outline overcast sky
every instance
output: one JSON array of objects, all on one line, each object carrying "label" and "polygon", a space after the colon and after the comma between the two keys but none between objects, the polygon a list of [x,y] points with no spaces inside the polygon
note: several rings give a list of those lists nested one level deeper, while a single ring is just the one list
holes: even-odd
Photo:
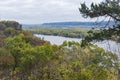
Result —
[{"label": "overcast sky", "polygon": [[38,24],[46,22],[55,22],[72,21],[88,21],[91,19],[87,19],[87,20],[81,17],[81,16],[78,9],[80,7],[80,3],[87,2],[85,3],[90,4],[92,2],[98,3],[102,1],[103,0],[0,0],[0,19],[5,20],[15,20],[21,23],[26,24]]}]

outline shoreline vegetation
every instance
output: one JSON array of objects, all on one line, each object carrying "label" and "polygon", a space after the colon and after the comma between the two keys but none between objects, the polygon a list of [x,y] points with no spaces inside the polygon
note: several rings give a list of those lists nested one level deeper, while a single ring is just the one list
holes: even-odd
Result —
[{"label": "shoreline vegetation", "polygon": [[22,29],[25,29],[23,30],[29,31],[35,34],[40,34],[47,35],[60,36],[64,37],[77,38],[84,38],[88,33],[87,32],[92,28],[84,27],[60,27],[62,28],[56,27],[36,27],[38,28],[34,27],[26,27]]},{"label": "shoreline vegetation", "polygon": [[[100,28],[91,29],[93,28],[91,27],[36,27],[32,26],[34,27],[30,26],[32,27],[24,27],[23,30],[30,32],[34,34],[50,35],[55,36],[59,36],[71,38],[82,38],[82,39],[86,37],[87,35],[88,37],[89,31],[100,33],[98,32],[100,32]],[[112,40],[118,42],[119,43],[120,42],[120,38],[118,35],[116,38],[116,35],[113,35],[112,37],[107,40]]]}]

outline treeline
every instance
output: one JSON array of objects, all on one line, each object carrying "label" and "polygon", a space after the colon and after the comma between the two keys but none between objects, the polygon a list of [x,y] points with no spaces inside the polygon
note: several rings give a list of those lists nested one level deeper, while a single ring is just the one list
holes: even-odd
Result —
[{"label": "treeline", "polygon": [[76,27],[71,27],[67,28],[67,27],[62,28],[52,27],[29,27],[31,28],[27,27],[25,28],[23,28],[23,29],[31,32],[35,34],[39,34],[48,35],[61,36],[65,37],[78,38],[83,38],[87,35],[87,31],[91,30],[90,29],[90,28]]},{"label": "treeline", "polygon": [[104,51],[104,49],[98,47],[98,46],[90,44],[85,46],[84,48],[82,47],[81,46],[81,42],[77,42],[71,41],[73,42],[67,42],[65,41],[62,45],[58,46],[56,45],[52,45],[48,42],[40,39],[41,38],[34,37],[33,34],[26,31],[14,29],[12,25],[11,27],[5,29],[0,35],[0,79],[3,80],[117,80],[118,74],[118,72],[116,68],[119,64],[118,56],[117,55],[110,52]]}]

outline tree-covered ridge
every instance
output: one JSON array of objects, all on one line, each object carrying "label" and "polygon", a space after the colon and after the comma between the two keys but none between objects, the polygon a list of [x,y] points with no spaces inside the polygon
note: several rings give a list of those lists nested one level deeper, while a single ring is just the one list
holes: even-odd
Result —
[{"label": "tree-covered ridge", "polygon": [[15,21],[0,21],[0,31],[5,29],[6,28],[11,27],[17,30],[22,30],[22,25]]},{"label": "tree-covered ridge", "polygon": [[[11,25],[11,27],[5,29],[0,35],[0,79],[5,80],[117,80],[117,74],[118,76],[117,67],[119,64],[119,60],[117,55],[110,52],[108,52],[103,49],[98,47],[98,46],[90,44],[86,46],[86,48],[81,47],[81,42],[77,42],[71,41],[73,42],[67,42],[65,41],[62,45],[58,46],[56,45],[52,45],[48,42],[36,37],[34,37],[32,33],[26,31],[13,29]],[[12,33],[10,34],[8,36],[8,33]]]}]

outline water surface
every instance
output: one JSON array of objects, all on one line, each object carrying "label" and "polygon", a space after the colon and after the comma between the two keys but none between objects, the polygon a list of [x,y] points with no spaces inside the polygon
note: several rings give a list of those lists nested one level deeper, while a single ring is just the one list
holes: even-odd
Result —
[{"label": "water surface", "polygon": [[79,42],[83,39],[77,38],[71,38],[58,36],[48,35],[35,34],[36,38],[37,37],[45,38],[43,39],[51,42],[51,44],[55,44],[60,45],[65,41],[74,41]]},{"label": "water surface", "polygon": [[[44,40],[50,41],[52,45],[53,44],[60,45],[65,41],[74,41],[79,42],[83,39],[79,38],[71,38],[58,36],[48,35],[34,34],[37,38],[38,37],[44,38]],[[118,43],[114,41],[109,40],[105,40],[100,42],[95,42],[94,44],[98,45],[100,47],[104,48],[106,50],[119,54],[120,52],[120,43]]]}]

